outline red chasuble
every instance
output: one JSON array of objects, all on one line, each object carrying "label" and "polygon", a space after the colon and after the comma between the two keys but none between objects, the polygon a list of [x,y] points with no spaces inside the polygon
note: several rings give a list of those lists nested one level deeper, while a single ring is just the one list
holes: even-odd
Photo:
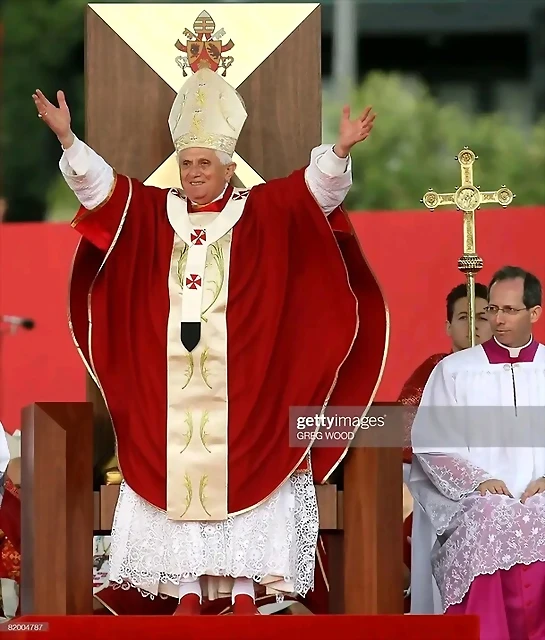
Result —
[{"label": "red chasuble", "polygon": [[[289,440],[289,407],[322,406],[329,400],[329,406],[368,406],[374,396],[385,361],[388,325],[387,311],[379,286],[366,263],[346,214],[339,208],[327,218],[309,192],[302,169],[287,177],[252,188],[243,212],[232,233],[227,311],[228,451],[228,510],[231,515],[254,507],[271,495],[303,462],[311,446],[307,441],[293,448]],[[70,320],[76,345],[105,398],[116,434],[118,459],[124,479],[138,495],[157,507],[166,511],[167,409],[167,322],[169,314],[168,275],[175,234],[165,212],[168,190],[145,186],[136,180],[119,175],[110,199],[95,211],[80,209],[72,225],[83,235],[75,256],[70,291]],[[324,482],[347,451],[343,448],[318,448],[311,451],[315,483]],[[223,202],[233,194],[229,188]]]}]

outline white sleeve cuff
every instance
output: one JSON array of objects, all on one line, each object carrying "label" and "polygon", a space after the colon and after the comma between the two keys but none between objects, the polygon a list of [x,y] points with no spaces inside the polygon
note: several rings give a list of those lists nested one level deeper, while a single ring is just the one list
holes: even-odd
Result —
[{"label": "white sleeve cuff", "polygon": [[60,169],[66,182],[83,206],[88,209],[93,209],[105,201],[109,194],[114,180],[114,172],[112,167],[92,149],[82,141],[75,137],[73,143],[68,149],[64,149],[59,163]]},{"label": "white sleeve cuff", "polygon": [[327,215],[340,206],[346,197],[352,183],[351,157],[339,158],[332,150],[332,145],[320,145],[312,150],[309,164],[305,171],[305,177],[308,188],[323,212]]},{"label": "white sleeve cuff", "polygon": [[85,144],[75,136],[73,143],[68,149],[63,149],[63,155],[60,163],[62,172],[71,176],[83,176],[89,171],[89,158]]},{"label": "white sleeve cuff", "polygon": [[338,157],[333,150],[333,146],[331,146],[318,157],[316,161],[320,171],[329,176],[334,177],[339,177],[343,174],[346,173],[350,166],[350,156],[343,158]]}]

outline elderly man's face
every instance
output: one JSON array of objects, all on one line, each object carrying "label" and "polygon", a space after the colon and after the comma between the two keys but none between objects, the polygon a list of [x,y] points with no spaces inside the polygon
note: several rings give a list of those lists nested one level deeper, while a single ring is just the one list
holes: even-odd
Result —
[{"label": "elderly man's face", "polygon": [[224,166],[214,150],[202,148],[192,148],[182,151],[179,155],[179,164],[182,187],[186,195],[192,202],[202,205],[208,204],[217,198],[231,179],[237,166],[233,163]]}]

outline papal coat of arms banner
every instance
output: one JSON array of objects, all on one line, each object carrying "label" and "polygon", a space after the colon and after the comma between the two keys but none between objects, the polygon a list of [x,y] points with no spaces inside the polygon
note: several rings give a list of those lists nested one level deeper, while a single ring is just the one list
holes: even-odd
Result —
[{"label": "papal coat of arms banner", "polygon": [[[92,10],[154,71],[177,93],[188,75],[205,66],[225,76],[233,87],[237,89],[320,5],[316,3],[262,4],[258,11],[250,9],[248,5],[236,3],[200,4],[105,4],[89,4]],[[163,188],[179,186],[179,173],[174,153],[147,179],[146,184]],[[237,164],[237,177],[247,188],[263,182],[263,177],[239,155],[235,153],[234,160]],[[236,57],[232,52],[236,47]]]},{"label": "papal coat of arms banner", "polygon": [[205,67],[216,72],[220,67],[223,71],[222,76],[226,75],[228,69],[234,61],[233,57],[224,55],[235,46],[231,39],[224,45],[220,39],[225,35],[225,28],[215,32],[216,25],[213,19],[207,11],[202,11],[196,19],[193,25],[194,33],[188,29],[184,29],[185,44],[179,40],[175,43],[176,48],[186,55],[177,57],[176,61],[181,68],[184,76],[187,76],[187,66],[194,72]]}]

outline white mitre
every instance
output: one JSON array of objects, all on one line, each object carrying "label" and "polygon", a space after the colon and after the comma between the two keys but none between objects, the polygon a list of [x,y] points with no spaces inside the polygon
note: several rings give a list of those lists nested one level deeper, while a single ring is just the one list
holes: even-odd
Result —
[{"label": "white mitre", "polygon": [[175,149],[178,154],[185,149],[197,147],[211,149],[224,152],[230,156],[234,153],[237,141],[247,117],[247,113],[242,99],[236,90],[218,74],[208,68],[202,68],[189,78],[181,88],[173,104],[169,117],[169,125]]}]

